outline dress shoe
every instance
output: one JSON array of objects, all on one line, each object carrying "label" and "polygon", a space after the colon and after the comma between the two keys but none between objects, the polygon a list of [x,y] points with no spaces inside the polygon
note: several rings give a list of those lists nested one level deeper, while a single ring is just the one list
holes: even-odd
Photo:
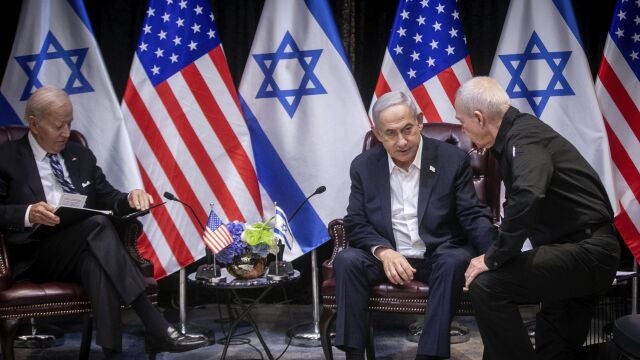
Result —
[{"label": "dress shoe", "polygon": [[166,336],[161,338],[157,337],[149,336],[145,339],[145,346],[150,353],[150,351],[157,352],[182,352],[192,350],[201,347],[209,345],[209,341],[204,335],[184,335],[172,326],[169,326],[166,331]]}]

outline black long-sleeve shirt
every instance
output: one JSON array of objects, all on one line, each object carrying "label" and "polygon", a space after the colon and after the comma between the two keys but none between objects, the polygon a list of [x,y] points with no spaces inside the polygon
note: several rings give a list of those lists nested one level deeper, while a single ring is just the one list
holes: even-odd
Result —
[{"label": "black long-sleeve shirt", "polygon": [[504,210],[504,216],[499,237],[485,255],[485,263],[491,269],[496,269],[520,251],[525,240],[529,237],[534,247],[551,243],[567,242],[566,236],[601,223],[611,222],[613,214],[606,192],[597,174],[572,144],[547,125],[532,115],[521,113],[512,106],[506,113],[499,130],[492,151],[500,163],[501,173],[506,189],[506,200]]}]

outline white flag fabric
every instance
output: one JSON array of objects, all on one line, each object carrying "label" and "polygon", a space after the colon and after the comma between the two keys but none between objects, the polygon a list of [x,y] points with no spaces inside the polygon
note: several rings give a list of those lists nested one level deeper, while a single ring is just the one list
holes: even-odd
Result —
[{"label": "white flag fabric", "polygon": [[619,0],[616,5],[611,26],[609,31],[596,83],[596,93],[604,118],[614,165],[615,199],[620,205],[620,210],[615,219],[615,224],[635,258],[640,262],[640,90],[640,1],[632,2]]},{"label": "white flag fabric", "polygon": [[[305,199],[305,194],[311,194],[318,186],[326,186],[326,193],[312,197],[289,222],[298,240],[290,249],[285,249],[284,260],[291,260],[317,247],[328,239],[326,224],[331,220],[345,215],[350,186],[349,167],[351,160],[360,152],[364,135],[369,128],[367,115],[354,80],[327,0],[266,0],[244,72],[239,91],[243,108],[249,127],[259,182],[270,199],[277,202],[286,213],[291,214]],[[265,202],[265,214],[273,213],[273,205]]]},{"label": "white flag fabric", "polygon": [[145,234],[141,240],[141,253],[154,263],[155,278],[160,278],[190,264],[205,254],[201,227],[198,219],[206,219],[210,202],[224,221],[256,222],[262,220],[261,197],[254,166],[248,129],[241,112],[237,93],[231,77],[209,0],[176,1],[150,0],[132,66],[122,105],[129,131],[135,138],[134,150],[139,161],[145,187],[154,197],[160,198],[166,190],[194,208],[195,215],[176,201],[156,210],[143,219]]},{"label": "white flag fabric", "polygon": [[[27,100],[35,90],[45,85],[53,85],[66,91],[70,96],[74,109],[72,128],[82,131],[110,183],[124,192],[142,186],[140,175],[123,118],[83,4],[82,0],[24,0],[11,54],[0,89],[0,107],[11,107],[2,109],[1,114],[15,113],[14,121],[23,115]],[[11,116],[0,120],[11,122]]]},{"label": "white flag fabric", "polygon": [[506,89],[513,105],[522,111],[534,114],[571,142],[598,173],[606,189],[615,210],[611,161],[606,133],[594,90],[594,83],[582,45],[574,14],[570,0],[512,0],[510,4],[490,74]]}]

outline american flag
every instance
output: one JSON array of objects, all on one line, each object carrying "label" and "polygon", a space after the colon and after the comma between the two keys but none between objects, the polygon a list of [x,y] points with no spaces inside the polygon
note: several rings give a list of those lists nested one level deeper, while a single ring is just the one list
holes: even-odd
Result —
[{"label": "american flag", "polygon": [[216,254],[227,246],[233,242],[232,236],[220,218],[216,215],[214,211],[212,210],[209,215],[207,226],[203,235],[203,239],[206,245],[211,249],[214,254]]},{"label": "american flag", "polygon": [[616,5],[612,23],[608,35],[596,82],[596,91],[599,103],[605,122],[614,167],[615,193],[620,210],[615,219],[616,226],[636,259],[640,262],[640,89],[640,0],[632,2],[619,0]]},{"label": "american flag", "polygon": [[[208,203],[215,202],[217,212],[227,219],[250,222],[262,220],[262,207],[249,134],[239,106],[239,101],[230,74],[209,2],[205,0],[151,0],[148,6],[122,105],[123,111],[141,171],[145,189],[157,199],[165,191],[170,191],[183,201],[194,206],[197,218],[205,218]],[[159,209],[145,219],[145,233],[142,239],[141,252],[154,263],[157,277],[162,277],[189,264],[205,254],[204,244],[199,239],[202,232],[197,220],[184,211],[183,206],[177,205]]]},{"label": "american flag", "polygon": [[409,0],[400,1],[373,98],[372,106],[380,95],[393,90],[399,90],[412,95],[416,103],[425,116],[426,122],[456,122],[453,105],[456,91],[461,84],[472,77],[472,69],[466,45],[466,38],[463,31],[459,12],[455,1],[441,0]]}]

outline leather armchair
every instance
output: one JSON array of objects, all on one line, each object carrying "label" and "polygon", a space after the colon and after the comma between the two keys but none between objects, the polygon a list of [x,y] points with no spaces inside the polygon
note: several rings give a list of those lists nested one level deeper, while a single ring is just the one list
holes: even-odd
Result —
[{"label": "leather armchair", "polygon": [[[423,135],[450,143],[469,153],[474,185],[480,201],[490,207],[494,224],[498,224],[500,220],[500,183],[498,162],[487,152],[482,153],[474,150],[471,142],[467,136],[463,134],[460,124],[428,123],[423,126]],[[386,282],[372,287],[368,308],[370,312],[377,312],[411,314],[423,314],[428,303],[429,287],[424,283],[417,281],[412,281],[403,285],[396,285]],[[329,360],[333,359],[330,338],[330,329],[336,316],[335,281],[332,265],[336,255],[347,246],[349,241],[342,219],[336,219],[329,223],[328,228],[330,238],[334,245],[332,256],[322,264],[323,283],[321,287],[322,301],[322,308],[320,322],[320,335],[325,359]],[[370,328],[366,349],[368,359],[375,359],[372,335],[372,330]],[[465,294],[461,305],[458,310],[458,314],[472,314],[470,303]],[[363,151],[379,142],[370,131],[365,137],[363,145]]]},{"label": "leather armchair", "polygon": [[[37,284],[25,280],[13,281],[9,254],[2,233],[0,233],[0,343],[4,359],[14,360],[13,344],[19,324],[33,318],[85,314],[80,355],[80,359],[88,359],[92,333],[91,304],[82,287],[76,283],[52,282]],[[142,225],[138,220],[114,223],[128,252],[140,267],[147,283],[147,294],[153,303],[157,302],[158,286],[153,276],[153,264],[140,255],[136,246],[137,240],[142,232]],[[29,130],[25,127],[18,124],[8,126],[0,126],[0,143],[20,138]],[[70,140],[87,146],[86,140],[80,132],[72,130]]]}]

